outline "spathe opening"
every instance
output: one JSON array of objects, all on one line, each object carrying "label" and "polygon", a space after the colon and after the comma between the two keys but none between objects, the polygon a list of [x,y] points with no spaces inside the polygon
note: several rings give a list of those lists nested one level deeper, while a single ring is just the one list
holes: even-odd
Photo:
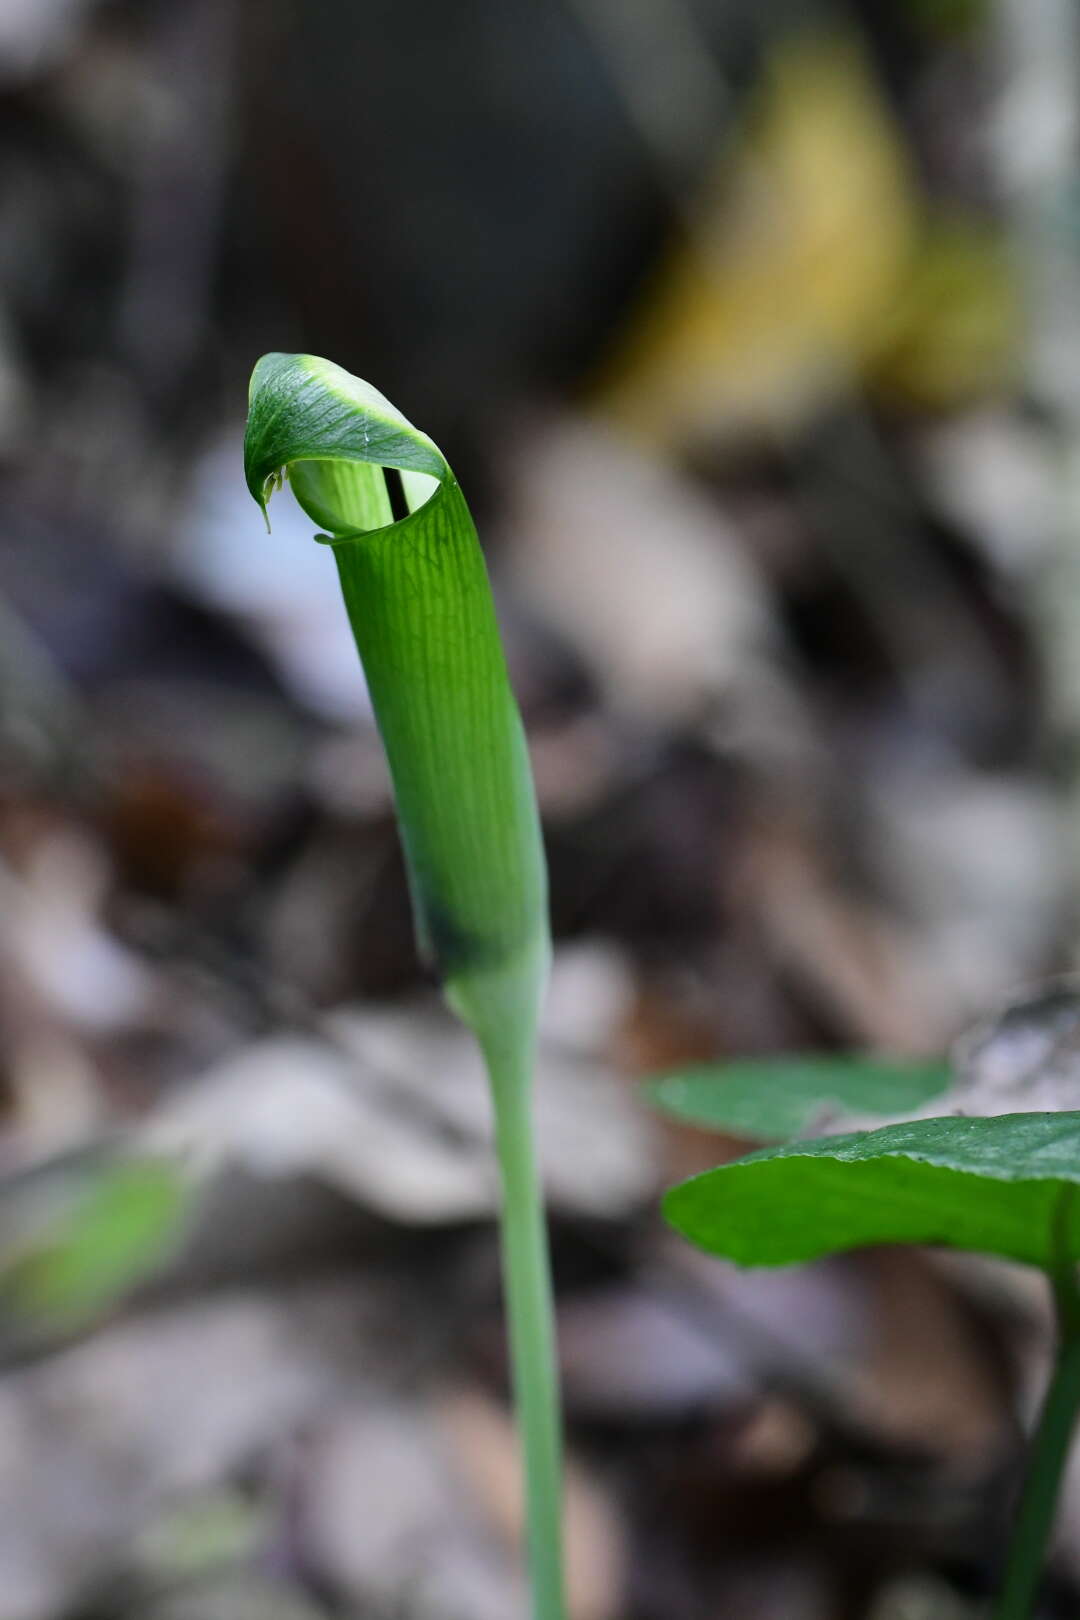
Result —
[{"label": "spathe opening", "polygon": [[319,526],[333,535],[366,532],[387,527],[416,511],[430,500],[438,486],[438,479],[429,474],[372,463],[347,460],[295,460],[287,469],[290,483],[301,507]]}]

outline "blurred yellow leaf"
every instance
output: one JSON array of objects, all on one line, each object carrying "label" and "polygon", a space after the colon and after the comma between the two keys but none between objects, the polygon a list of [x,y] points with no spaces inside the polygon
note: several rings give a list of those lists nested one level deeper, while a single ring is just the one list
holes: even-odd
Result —
[{"label": "blurred yellow leaf", "polygon": [[[687,444],[729,429],[784,432],[887,356],[885,386],[892,377],[906,395],[940,397],[986,376],[1001,357],[995,334],[1002,313],[1004,280],[956,231],[929,242],[931,260],[921,262],[928,222],[902,139],[862,53],[851,40],[831,35],[803,37],[780,46],[766,72],[734,157],[726,150],[692,229],[662,267],[597,390],[598,405],[635,437],[663,447]],[[968,308],[951,293],[963,286],[975,297]]]},{"label": "blurred yellow leaf", "polygon": [[985,395],[1001,385],[1020,358],[1019,300],[1015,281],[1001,237],[984,226],[959,217],[946,217],[932,222],[898,300],[880,333],[877,352],[872,358],[871,383],[876,393],[926,408],[946,408],[973,396]]}]

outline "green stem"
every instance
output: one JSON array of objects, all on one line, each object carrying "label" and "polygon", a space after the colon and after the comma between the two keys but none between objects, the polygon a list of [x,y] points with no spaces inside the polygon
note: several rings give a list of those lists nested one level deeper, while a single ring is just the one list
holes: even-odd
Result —
[{"label": "green stem", "polygon": [[566,1620],[562,1546],[562,1457],[552,1289],[542,1193],[535,1154],[532,1118],[531,1051],[501,1056],[486,1052],[495,1111],[496,1139],[503,1189],[501,1234],[503,1274],[509,1324],[513,1381],[524,1455],[528,1544],[534,1620]]},{"label": "green stem", "polygon": [[1080,1402],[1080,1298],[1071,1272],[1063,1272],[1054,1282],[1058,1338],[1055,1361],[1030,1451],[1028,1466],[1008,1554],[1005,1577],[992,1620],[1028,1620],[1032,1614],[1055,1516],[1060,1487]]}]

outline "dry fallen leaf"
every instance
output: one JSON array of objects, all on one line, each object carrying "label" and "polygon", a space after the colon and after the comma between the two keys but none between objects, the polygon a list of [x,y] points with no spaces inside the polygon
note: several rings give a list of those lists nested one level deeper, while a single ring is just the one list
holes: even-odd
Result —
[{"label": "dry fallen leaf", "polygon": [[639,440],[668,448],[701,441],[726,426],[791,426],[824,396],[843,388],[876,345],[909,266],[920,222],[904,147],[862,53],[850,38],[805,36],[784,42],[773,55],[733,164],[726,153],[703,206],[696,231],[676,248],[617,353],[597,396],[601,408]]},{"label": "dry fallen leaf", "polygon": [[[514,1548],[519,1545],[525,1528],[517,1440],[509,1414],[476,1390],[463,1390],[444,1396],[436,1408],[436,1423],[452,1445],[453,1453],[491,1521]],[[571,1620],[617,1620],[626,1578],[627,1557],[619,1522],[611,1503],[597,1484],[571,1458],[567,1465],[564,1525],[568,1600]]]},{"label": "dry fallen leaf", "polygon": [[[474,1042],[433,998],[421,998],[400,1009],[342,1008],[325,1017],[325,1035],[278,1034],[253,1043],[166,1102],[144,1127],[143,1136],[151,1150],[183,1155],[205,1171],[232,1164],[264,1178],[314,1176],[391,1219],[414,1223],[455,1221],[493,1213],[497,1195],[490,1103]],[[619,970],[604,953],[575,953],[564,972],[557,962],[536,1100],[539,1152],[551,1202],[558,1211],[613,1218],[639,1210],[657,1193],[660,1172],[654,1123],[599,1054],[620,1014],[626,991]]]},{"label": "dry fallen leaf", "polygon": [[706,716],[721,699],[741,710],[740,695],[752,689],[755,704],[782,682],[771,666],[775,636],[763,590],[735,535],[713,503],[663,463],[628,447],[597,421],[565,415],[534,428],[510,462],[503,553],[514,588],[568,642],[596,680],[612,713],[657,727],[678,727]]}]

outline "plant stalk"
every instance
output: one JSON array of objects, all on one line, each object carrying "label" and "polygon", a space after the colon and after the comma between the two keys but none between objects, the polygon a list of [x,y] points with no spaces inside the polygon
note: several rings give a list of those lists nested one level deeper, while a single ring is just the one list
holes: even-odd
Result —
[{"label": "plant stalk", "polygon": [[562,1449],[553,1301],[544,1206],[534,1144],[531,1038],[523,1051],[485,1051],[494,1102],[496,1142],[502,1182],[501,1242],[504,1289],[508,1319],[513,1384],[524,1460],[528,1554],[534,1620],[566,1620],[562,1543]]},{"label": "plant stalk", "polygon": [[[546,874],[538,810],[523,728],[509,681],[484,559],[464,497],[440,451],[371,386],[317,355],[263,355],[251,378],[244,475],[261,510],[286,475],[301,505],[333,545],[344,597],[388,760],[421,952],[438,971],[448,1002],[479,1039],[490,1078],[502,1181],[502,1254],[514,1385],[521,1426],[534,1620],[565,1620],[561,1538],[561,1444],[552,1297],[543,1207],[533,1143],[531,1097],[538,1011],[550,962]],[[397,469],[408,513],[395,520],[387,470]]]},{"label": "plant stalk", "polygon": [[1053,1280],[1057,1328],[1057,1344],[1055,1360],[1030,1450],[1028,1465],[1007,1557],[1004,1580],[993,1614],[993,1620],[1030,1620],[1042,1575],[1047,1547],[1054,1524],[1060,1487],[1080,1404],[1080,1294],[1070,1268]]}]

